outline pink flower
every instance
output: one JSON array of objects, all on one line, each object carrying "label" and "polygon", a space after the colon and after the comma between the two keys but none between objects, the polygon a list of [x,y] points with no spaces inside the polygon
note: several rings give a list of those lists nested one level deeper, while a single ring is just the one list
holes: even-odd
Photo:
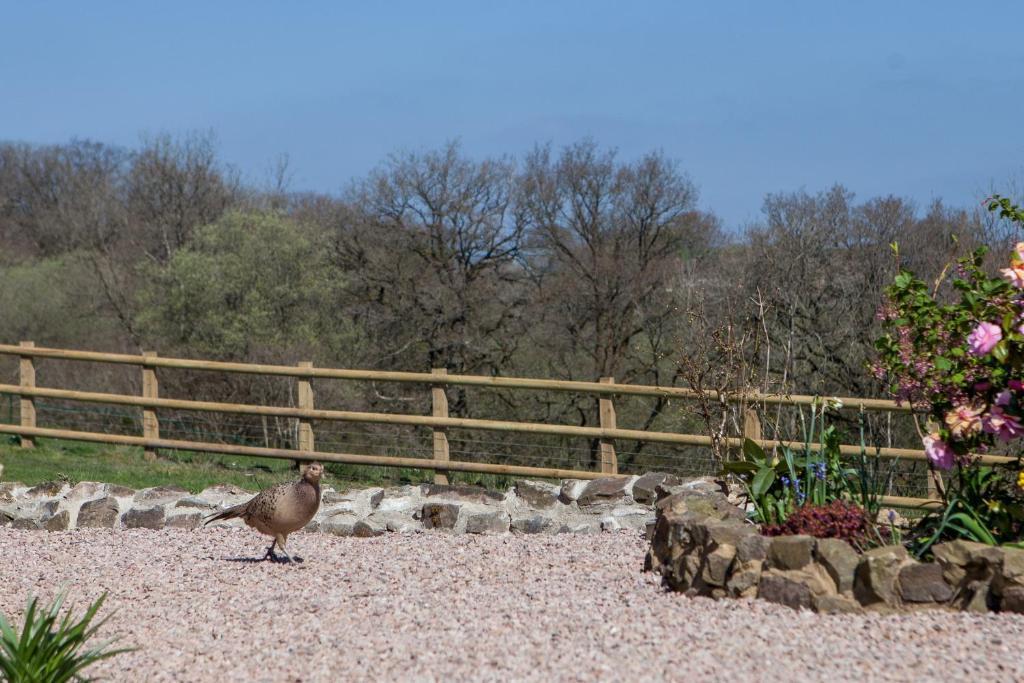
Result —
[{"label": "pink flower", "polygon": [[981,416],[985,409],[984,405],[974,404],[976,405],[959,405],[946,414],[945,421],[953,437],[959,439],[968,438],[980,432],[982,428],[982,421]]},{"label": "pink flower", "polygon": [[995,402],[998,406],[1004,407],[1009,405],[1012,397],[1011,391],[1008,389],[1003,389],[997,396]]},{"label": "pink flower", "polygon": [[1024,289],[1024,263],[1016,262],[1011,267],[1003,269],[1000,271],[1004,278],[1010,282],[1015,287],[1019,289]]},{"label": "pink flower", "polygon": [[927,457],[929,461],[935,469],[946,470],[951,469],[954,463],[954,452],[947,444],[939,439],[938,435],[924,436],[923,441]]},{"label": "pink flower", "polygon": [[972,355],[982,356],[987,354],[1002,340],[1002,330],[998,325],[988,322],[981,322],[968,337],[968,342]]},{"label": "pink flower", "polygon": [[1016,379],[1012,379],[1007,382],[1008,388],[1012,391],[1020,391],[1024,390],[1024,383],[1020,380]]},{"label": "pink flower", "polygon": [[991,406],[990,412],[983,419],[983,427],[984,431],[991,434],[995,434],[1000,441],[1007,442],[1024,434],[1024,426],[1017,417],[1011,415],[1006,413],[1000,405]]}]

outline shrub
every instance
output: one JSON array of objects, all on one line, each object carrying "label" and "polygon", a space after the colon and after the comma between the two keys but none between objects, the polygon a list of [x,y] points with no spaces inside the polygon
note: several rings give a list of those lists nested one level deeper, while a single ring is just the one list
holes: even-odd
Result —
[{"label": "shrub", "polygon": [[826,505],[810,505],[798,508],[790,513],[784,523],[764,526],[761,533],[770,536],[775,536],[805,534],[819,538],[835,538],[844,540],[860,547],[867,545],[877,533],[868,515],[861,507],[843,500],[834,500]]},{"label": "shrub", "polygon": [[125,649],[108,649],[113,641],[106,641],[88,649],[83,649],[86,643],[106,621],[109,616],[92,625],[93,619],[105,600],[106,593],[89,606],[81,619],[73,622],[70,610],[62,618],[57,619],[65,598],[65,593],[59,593],[50,607],[41,610],[37,606],[37,598],[33,596],[29,599],[20,635],[0,614],[0,679],[13,683],[60,683],[83,680],[82,671],[91,664],[129,650]]},{"label": "shrub", "polygon": [[[952,472],[941,489],[944,507],[925,516],[915,532],[919,555],[936,541],[960,538],[991,544],[1019,543],[1024,525],[1024,493],[1021,458],[996,468],[982,468],[972,454],[1013,443],[1024,435],[1024,242],[1019,242],[995,278],[984,271],[984,248],[958,262],[951,284],[955,297],[947,301],[939,290],[942,279],[930,285],[902,269],[886,292],[886,301],[880,313],[884,333],[877,341],[879,359],[874,370],[900,401],[909,402],[926,420],[923,443],[931,469]],[[1004,197],[995,196],[987,200],[988,209],[1024,227],[1024,212]]]}]

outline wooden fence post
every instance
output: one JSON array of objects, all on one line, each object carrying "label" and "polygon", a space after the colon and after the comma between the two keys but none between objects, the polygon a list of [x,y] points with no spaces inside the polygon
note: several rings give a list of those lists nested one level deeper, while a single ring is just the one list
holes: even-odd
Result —
[{"label": "wooden fence post", "polygon": [[762,425],[757,411],[753,407],[745,406],[743,409],[743,430],[742,435],[745,439],[749,439],[758,443],[762,438]]},{"label": "wooden fence post", "polygon": [[[36,376],[33,356],[21,356],[19,364],[19,383],[21,387],[34,388],[36,384]],[[36,410],[34,398],[22,396],[20,400],[20,423],[22,427],[36,428]],[[21,448],[33,448],[35,444],[34,438],[30,436],[21,436]],[[19,346],[27,348],[34,348],[34,342],[28,341],[21,341]]]},{"label": "wooden fence post", "polygon": [[[306,418],[299,418],[298,425],[298,450],[303,451],[315,451],[315,439],[311,420]],[[314,410],[314,395],[310,378],[299,378],[297,384],[297,404],[300,409],[309,410]],[[312,368],[314,364],[310,361],[297,363],[299,368]]]},{"label": "wooden fence post", "polygon": [[[446,429],[434,427],[432,431],[433,439],[433,460],[450,461],[450,456],[449,444]],[[442,384],[434,384],[432,388],[432,417],[449,417],[446,391],[446,386]],[[434,483],[440,485],[449,485],[449,478],[447,472],[435,470]],[[446,368],[433,368],[431,374],[437,376],[446,376],[448,372]]]},{"label": "wooden fence post", "polygon": [[[144,363],[142,369],[142,397],[147,398],[159,398],[158,381],[155,368]],[[149,439],[160,439],[159,423],[155,408],[143,408],[143,437]],[[144,451],[144,459],[151,461],[156,460],[157,456],[156,449],[145,446]],[[144,358],[149,359],[158,357],[156,352],[143,352]]]},{"label": "wooden fence post", "polygon": [[[618,474],[618,466],[616,453],[613,439],[600,439],[601,472],[605,474]],[[616,415],[611,396],[602,394],[599,400],[599,412],[600,428],[605,429],[616,429]],[[605,384],[614,384],[614,377],[600,377],[599,382]]]}]

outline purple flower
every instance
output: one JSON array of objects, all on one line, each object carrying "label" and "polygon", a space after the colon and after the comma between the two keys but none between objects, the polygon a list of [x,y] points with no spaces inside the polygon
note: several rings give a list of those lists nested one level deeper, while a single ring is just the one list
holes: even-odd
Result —
[{"label": "purple flower", "polygon": [[1024,434],[1024,427],[1018,418],[1005,412],[999,404],[991,407],[988,414],[983,417],[983,428],[985,432],[995,434],[1000,441],[1007,442]]},{"label": "purple flower", "polygon": [[947,470],[951,469],[954,463],[954,452],[947,444],[939,439],[937,435],[930,435],[924,437],[923,441],[927,457],[929,461],[936,469],[943,470]]},{"label": "purple flower", "polygon": [[978,356],[987,355],[1002,339],[1002,330],[998,325],[988,322],[981,322],[968,337],[968,343],[972,354]]}]

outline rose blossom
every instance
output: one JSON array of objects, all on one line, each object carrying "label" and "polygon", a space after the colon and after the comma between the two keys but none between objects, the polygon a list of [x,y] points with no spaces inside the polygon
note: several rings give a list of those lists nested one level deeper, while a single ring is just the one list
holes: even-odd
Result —
[{"label": "rose blossom", "polygon": [[1024,263],[1015,263],[1008,268],[1002,269],[1000,271],[1004,278],[1010,282],[1015,288],[1024,289]]},{"label": "rose blossom", "polygon": [[1007,442],[1024,434],[1024,426],[1017,417],[1005,413],[1001,406],[997,405],[991,407],[990,411],[983,419],[983,427],[984,431],[991,434],[995,434],[1000,441]]},{"label": "rose blossom", "polygon": [[924,436],[923,441],[928,460],[936,469],[945,470],[951,469],[954,463],[954,452],[947,444],[939,439],[938,435]]},{"label": "rose blossom", "polygon": [[981,414],[985,411],[985,405],[959,405],[946,414],[945,421],[954,437],[960,439],[967,438],[981,432],[982,424]]},{"label": "rose blossom", "polygon": [[968,337],[968,342],[971,353],[978,356],[982,356],[987,354],[1002,340],[1002,330],[998,325],[988,322],[981,322]]}]

